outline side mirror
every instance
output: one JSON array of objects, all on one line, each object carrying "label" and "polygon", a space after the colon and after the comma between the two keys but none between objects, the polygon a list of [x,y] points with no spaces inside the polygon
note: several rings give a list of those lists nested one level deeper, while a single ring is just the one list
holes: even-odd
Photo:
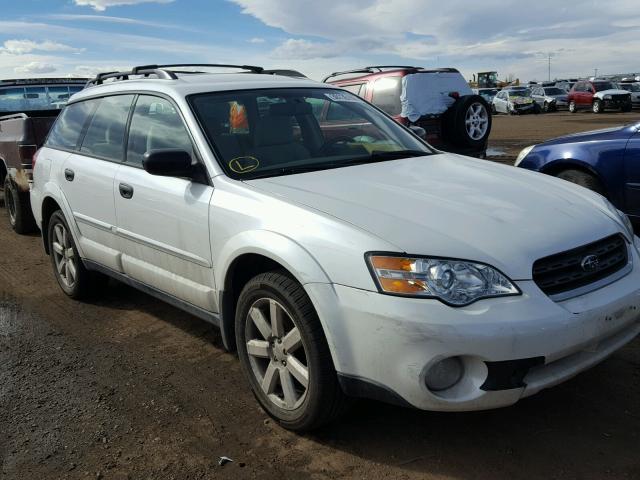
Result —
[{"label": "side mirror", "polygon": [[411,125],[409,128],[414,134],[423,139],[426,139],[426,130],[423,128],[416,125]]},{"label": "side mirror", "polygon": [[150,174],[159,176],[176,177],[184,177],[191,178],[194,172],[191,155],[187,151],[180,149],[160,149],[147,151],[144,155],[143,160],[143,168]]}]

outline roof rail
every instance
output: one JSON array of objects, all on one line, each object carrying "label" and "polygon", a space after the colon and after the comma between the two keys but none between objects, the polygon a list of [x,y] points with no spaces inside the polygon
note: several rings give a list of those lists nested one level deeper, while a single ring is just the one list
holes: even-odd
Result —
[{"label": "roof rail", "polygon": [[380,65],[378,66],[370,66],[357,69],[350,70],[337,72],[332,73],[324,78],[321,82],[325,82],[329,79],[335,77],[344,75],[362,73],[366,73],[370,74],[378,72],[382,72],[383,69],[406,69],[417,70],[422,67],[409,66],[391,65]]},{"label": "roof rail", "polygon": [[338,72],[335,72],[325,77],[322,81],[325,82],[331,78],[344,75],[350,74],[365,73],[370,74],[382,72],[385,69],[394,69],[409,70],[417,72],[458,72],[458,70],[454,68],[440,68],[426,69],[422,67],[402,65],[378,65],[376,66],[370,66],[357,69]]},{"label": "roof rail", "polygon": [[[130,76],[136,75],[146,77],[154,75],[158,78],[163,79],[174,80],[178,78],[175,71],[170,69],[182,67],[204,67],[227,68],[233,68],[245,70],[255,73],[262,73],[264,69],[262,67],[246,65],[214,64],[192,64],[168,64],[158,65],[154,64],[150,65],[135,66],[129,71],[119,71],[98,73],[95,78],[87,82],[87,86],[92,85],[98,85],[103,84],[105,79],[128,80]],[[199,73],[197,72],[189,72],[192,73]]]}]

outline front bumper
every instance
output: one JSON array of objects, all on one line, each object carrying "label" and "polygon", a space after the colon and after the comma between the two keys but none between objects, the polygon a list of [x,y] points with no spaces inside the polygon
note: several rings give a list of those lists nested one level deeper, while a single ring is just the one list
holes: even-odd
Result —
[{"label": "front bumper", "polygon": [[[384,391],[387,395],[363,395],[389,399],[396,398],[408,404],[424,410],[458,411],[479,410],[508,406],[523,398],[566,380],[601,361],[634,338],[640,331],[640,261],[636,248],[631,248],[635,267],[627,276],[596,291],[561,302],[554,302],[541,292],[533,281],[519,281],[522,296],[482,300],[463,308],[450,308],[436,300],[401,298],[338,285],[308,284],[306,288],[316,306],[327,335],[336,368],[340,376],[370,386],[362,392]],[[456,385],[444,391],[434,392],[428,389],[425,382],[426,373],[435,363],[452,356],[460,357],[464,366],[464,375]],[[528,359],[527,367],[512,385],[502,385],[492,377],[495,366]]]}]

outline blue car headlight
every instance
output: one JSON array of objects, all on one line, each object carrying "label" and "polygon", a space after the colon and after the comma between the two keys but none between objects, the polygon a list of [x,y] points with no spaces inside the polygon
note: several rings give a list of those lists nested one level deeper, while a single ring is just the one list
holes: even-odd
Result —
[{"label": "blue car headlight", "polygon": [[532,146],[528,146],[521,150],[521,151],[518,155],[514,163],[514,166],[517,167],[531,151],[536,145],[530,145]]}]

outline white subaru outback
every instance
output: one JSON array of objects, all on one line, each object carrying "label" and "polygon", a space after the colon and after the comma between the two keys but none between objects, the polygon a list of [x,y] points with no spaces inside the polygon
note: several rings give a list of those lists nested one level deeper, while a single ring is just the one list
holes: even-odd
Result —
[{"label": "white subaru outback", "polygon": [[434,150],[411,131],[350,92],[305,79],[265,74],[258,66],[239,73],[180,73],[177,65],[137,67],[131,71],[99,75],[89,87],[71,98],[36,157],[31,203],[61,289],[75,299],[87,294],[98,277],[109,275],[219,326],[226,349],[236,349],[245,374],[261,406],[289,430],[307,430],[328,422],[342,411],[348,397],[367,397],[429,410],[462,411],[504,407],[563,381],[607,358],[640,332],[640,243],[626,217],[599,194],[548,176]]}]

